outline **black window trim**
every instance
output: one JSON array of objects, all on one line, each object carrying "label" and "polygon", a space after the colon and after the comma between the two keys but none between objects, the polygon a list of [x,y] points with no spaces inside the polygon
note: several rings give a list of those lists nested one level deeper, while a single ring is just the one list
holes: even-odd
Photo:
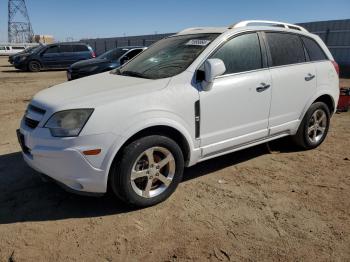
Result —
[{"label": "black window trim", "polygon": [[260,51],[261,49],[262,68],[234,73],[222,75],[215,78],[214,80],[233,76],[255,72],[266,70],[268,69],[267,56],[266,44],[264,42],[262,38],[261,32],[263,32],[264,31],[256,30],[250,30],[242,32],[231,35],[226,39],[222,41],[206,55],[206,57],[200,62],[195,71],[195,76],[197,76],[198,72],[201,71],[200,69],[207,59],[211,59],[209,58],[219,49],[225,44],[229,41],[239,36],[249,34],[256,33],[258,37],[259,41]]},{"label": "black window trim", "polygon": [[54,47],[58,48],[58,52],[56,53],[60,53],[60,50],[59,45],[50,45],[52,46],[48,46],[43,50],[42,51],[40,54],[42,55],[46,53],[50,48],[56,48]]},{"label": "black window trim", "polygon": [[[309,60],[307,60],[311,63],[322,62],[326,61],[330,61],[329,57],[328,56],[325,52],[324,50],[319,44],[316,40],[308,36],[304,35],[299,35],[301,41],[304,47],[306,53]],[[316,43],[315,44],[319,47],[323,54],[326,58],[326,59],[311,61],[311,59],[309,53],[305,44],[302,38],[302,37],[307,38],[312,41]]]},{"label": "black window trim", "polygon": [[[271,68],[276,68],[290,66],[298,65],[308,63],[308,55],[306,55],[305,51],[305,47],[302,40],[300,36],[301,36],[300,34],[292,32],[276,31],[270,30],[272,31],[268,31],[264,30],[266,31],[262,31],[263,38],[266,46],[268,59],[268,67]],[[297,36],[303,48],[304,57],[305,61],[303,62],[296,63],[283,65],[275,66],[273,66],[272,57],[270,47],[266,38],[266,33],[273,33],[286,34],[293,35]]]},{"label": "black window trim", "polygon": [[133,48],[132,48],[127,51],[125,51],[127,52],[123,54],[119,59],[120,60],[126,56],[131,52],[135,50],[141,50],[137,55],[133,57],[133,58],[137,56],[143,51],[144,51],[145,48],[137,47]]},{"label": "black window trim", "polygon": [[[272,30],[263,30],[265,31],[261,31],[262,38],[263,38],[267,53],[268,61],[268,67],[269,69],[280,68],[289,66],[293,66],[306,64],[330,61],[330,60],[324,51],[322,47],[320,47],[321,49],[324,53],[327,58],[326,60],[311,61],[307,50],[301,37],[305,37],[310,39],[314,41],[320,46],[314,39],[306,35],[293,32],[276,31]],[[273,66],[272,63],[271,51],[266,38],[266,33],[275,33],[288,34],[297,35],[299,38],[303,47],[304,51],[305,58],[305,62],[303,62],[291,64],[277,66]]]}]

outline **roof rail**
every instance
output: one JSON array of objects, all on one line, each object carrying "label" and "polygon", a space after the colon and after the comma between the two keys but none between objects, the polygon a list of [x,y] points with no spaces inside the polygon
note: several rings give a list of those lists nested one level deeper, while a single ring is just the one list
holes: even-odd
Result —
[{"label": "roof rail", "polygon": [[296,30],[306,32],[308,32],[305,28],[297,25],[281,22],[274,21],[258,20],[249,20],[245,21],[242,21],[240,22],[229,26],[229,29],[244,27],[249,26],[268,26],[279,27],[283,28]]}]

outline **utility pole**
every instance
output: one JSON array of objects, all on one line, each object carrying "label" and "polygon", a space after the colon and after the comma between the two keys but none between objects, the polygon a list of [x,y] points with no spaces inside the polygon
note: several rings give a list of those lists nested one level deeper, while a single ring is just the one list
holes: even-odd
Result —
[{"label": "utility pole", "polygon": [[25,0],[9,0],[8,3],[8,42],[14,43],[27,42],[33,42],[33,31],[29,17],[26,5]]}]

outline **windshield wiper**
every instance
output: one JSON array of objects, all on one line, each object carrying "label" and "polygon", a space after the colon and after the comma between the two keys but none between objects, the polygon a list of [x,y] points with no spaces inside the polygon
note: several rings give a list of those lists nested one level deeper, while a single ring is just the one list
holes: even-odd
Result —
[{"label": "windshield wiper", "polygon": [[141,73],[132,71],[122,71],[124,72],[119,71],[121,75],[127,76],[136,77],[142,78],[149,79],[148,77]]}]

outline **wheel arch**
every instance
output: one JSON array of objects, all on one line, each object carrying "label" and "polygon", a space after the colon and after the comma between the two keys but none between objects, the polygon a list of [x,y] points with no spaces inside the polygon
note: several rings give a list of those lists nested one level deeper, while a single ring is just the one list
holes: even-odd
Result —
[{"label": "wheel arch", "polygon": [[115,171],[115,166],[118,160],[121,156],[125,147],[129,144],[138,139],[145,136],[154,135],[161,135],[166,136],[174,140],[180,147],[182,151],[184,156],[185,166],[187,166],[190,161],[191,157],[191,144],[187,136],[177,128],[173,127],[173,126],[161,124],[149,126],[135,132],[124,141],[121,144],[117,149],[112,155],[112,160],[109,165],[108,168],[107,186],[109,186],[110,176],[111,172]]},{"label": "wheel arch", "polygon": [[166,125],[154,125],[156,126],[151,126],[143,129],[137,132],[127,139],[119,149],[117,155],[129,144],[134,141],[140,138],[151,135],[160,135],[168,137],[174,140],[180,147],[184,155],[184,158],[185,162],[188,162],[190,158],[190,147],[189,143],[184,135],[177,129],[173,127]]},{"label": "wheel arch", "polygon": [[311,98],[304,108],[301,115],[300,116],[300,121],[303,119],[310,106],[316,102],[323,102],[328,106],[331,116],[335,111],[335,106],[336,108],[335,101],[332,95],[328,93],[320,93]]},{"label": "wheel arch", "polygon": [[329,94],[325,94],[320,96],[311,104],[318,102],[322,102],[326,104],[331,114],[332,115],[335,111],[335,103],[332,97],[333,96],[327,95]]}]

